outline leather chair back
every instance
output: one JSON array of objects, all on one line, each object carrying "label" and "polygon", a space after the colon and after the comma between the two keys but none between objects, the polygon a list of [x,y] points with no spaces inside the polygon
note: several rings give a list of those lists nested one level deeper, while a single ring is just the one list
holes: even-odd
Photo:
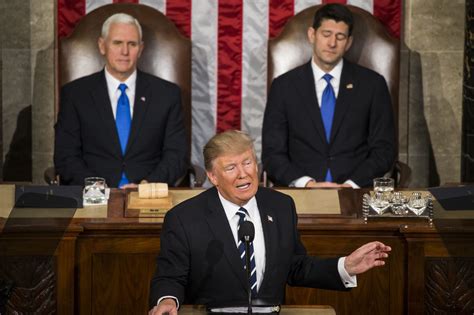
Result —
[{"label": "leather chair back", "polygon": [[[349,61],[362,65],[383,75],[387,82],[391,94],[396,126],[398,126],[398,99],[399,77],[399,40],[392,37],[381,22],[371,14],[360,8],[348,5],[354,17],[353,44],[345,56]],[[297,14],[289,20],[280,34],[275,38],[269,41],[268,54],[268,88],[273,79],[294,68],[307,62],[312,57],[312,47],[307,38],[307,29],[312,25],[314,14],[321,6],[317,5],[308,8]]]},{"label": "leather chair back", "polygon": [[[183,36],[171,21],[160,12],[146,5],[118,3],[103,6],[91,12],[82,18],[72,33],[67,37],[61,40],[58,53],[58,61],[59,77],[56,88],[57,93],[62,85],[81,77],[101,70],[104,66],[105,62],[99,51],[97,42],[100,35],[103,22],[111,15],[122,12],[133,16],[140,22],[143,32],[144,50],[138,62],[139,69],[177,84],[181,88],[183,109],[189,144],[191,137],[191,41]],[[56,114],[58,109],[56,104]]]}]

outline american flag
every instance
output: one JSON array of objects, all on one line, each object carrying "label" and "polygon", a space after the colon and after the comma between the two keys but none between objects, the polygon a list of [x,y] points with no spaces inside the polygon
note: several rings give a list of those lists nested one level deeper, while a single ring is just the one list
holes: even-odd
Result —
[{"label": "american flag", "polygon": [[179,30],[192,41],[192,162],[202,166],[202,147],[215,133],[230,129],[240,129],[249,133],[255,140],[257,155],[260,156],[261,144],[261,129],[266,101],[267,85],[267,39],[277,36],[289,18],[310,6],[327,3],[341,3],[353,5],[366,10],[381,20],[394,37],[400,37],[402,0],[127,0],[58,0],[58,34],[60,38],[68,35],[82,16],[103,5],[121,2],[138,3],[150,6],[160,11],[176,24]]}]

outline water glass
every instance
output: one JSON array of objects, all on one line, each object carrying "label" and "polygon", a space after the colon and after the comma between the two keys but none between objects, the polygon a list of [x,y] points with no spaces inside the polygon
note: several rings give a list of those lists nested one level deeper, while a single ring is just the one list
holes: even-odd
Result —
[{"label": "water glass", "polygon": [[85,184],[83,193],[83,197],[84,203],[93,204],[101,204],[106,202],[106,183],[104,178],[98,177],[86,177],[85,180]]},{"label": "water glass", "polygon": [[394,190],[394,180],[391,178],[387,178],[381,177],[383,178],[375,178],[373,181],[374,187],[374,191],[375,193],[379,192],[382,193],[384,201],[385,200],[390,201],[392,197],[392,194]]}]

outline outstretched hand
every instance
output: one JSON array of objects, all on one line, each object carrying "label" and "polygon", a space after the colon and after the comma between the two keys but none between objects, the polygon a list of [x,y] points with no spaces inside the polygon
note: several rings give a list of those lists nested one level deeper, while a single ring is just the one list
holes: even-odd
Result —
[{"label": "outstretched hand", "polygon": [[374,241],[366,244],[360,247],[346,257],[345,261],[344,266],[349,275],[353,276],[364,272],[374,267],[386,265],[384,259],[388,257],[388,252],[392,251],[390,247],[378,241]]}]

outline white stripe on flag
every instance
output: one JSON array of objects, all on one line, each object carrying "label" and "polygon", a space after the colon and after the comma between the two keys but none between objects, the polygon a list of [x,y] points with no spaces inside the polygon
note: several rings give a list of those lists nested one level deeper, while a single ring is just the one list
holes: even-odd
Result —
[{"label": "white stripe on flag", "polygon": [[322,3],[322,0],[295,0],[294,3],[294,14],[296,14],[311,6],[317,5]]},{"label": "white stripe on flag", "polygon": [[166,0],[139,0],[139,3],[142,4],[147,5],[156,9],[164,14],[166,14]]},{"label": "white stripe on flag", "polygon": [[373,14],[373,9],[374,5],[373,0],[348,0],[347,3],[347,4],[359,7]]},{"label": "white stripe on flag", "polygon": [[191,28],[192,32],[191,36],[192,40],[192,106],[192,146],[191,159],[193,164],[204,165],[202,154],[202,150],[207,141],[215,134],[216,128],[216,115],[217,107],[216,102],[217,80],[217,39],[218,1],[212,0],[193,0],[192,7],[192,21]]},{"label": "white stripe on flag", "polygon": [[242,104],[241,129],[249,134],[254,140],[257,157],[260,161],[261,145],[261,129],[266,100],[267,80],[267,56],[268,26],[268,2],[259,2],[252,0],[247,0],[243,2],[243,30],[242,59]]},{"label": "white stripe on flag", "polygon": [[86,4],[85,8],[86,14],[104,5],[105,5],[113,3],[113,0],[86,0]]}]

